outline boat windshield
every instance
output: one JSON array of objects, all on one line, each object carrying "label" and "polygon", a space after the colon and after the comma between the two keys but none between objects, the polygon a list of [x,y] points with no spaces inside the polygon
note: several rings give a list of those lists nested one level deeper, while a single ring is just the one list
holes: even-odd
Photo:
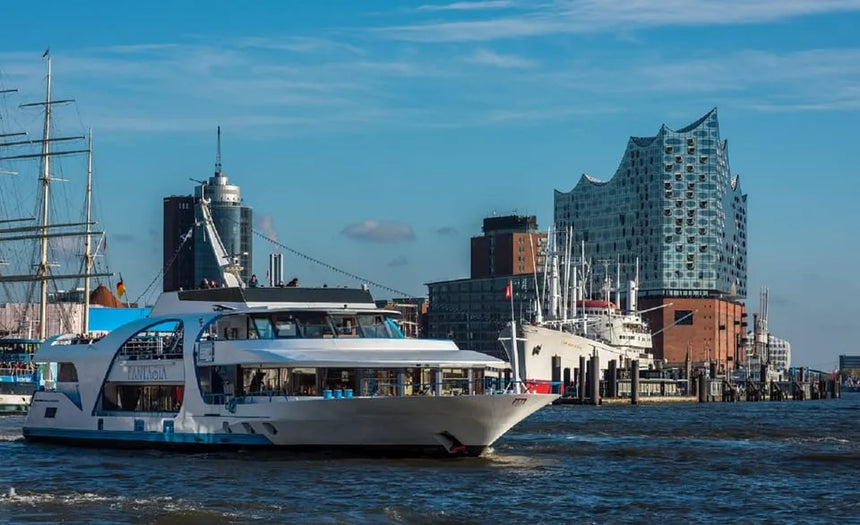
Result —
[{"label": "boat windshield", "polygon": [[[319,338],[404,338],[403,334],[395,322],[386,315],[375,313],[331,313],[323,311],[303,311],[299,312],[286,312],[232,315],[219,319],[218,324],[247,326],[247,338],[252,339]],[[232,333],[238,336],[229,338],[243,338],[244,332],[233,330],[229,331],[216,328],[216,333]],[[244,316],[248,322],[239,321]]]}]

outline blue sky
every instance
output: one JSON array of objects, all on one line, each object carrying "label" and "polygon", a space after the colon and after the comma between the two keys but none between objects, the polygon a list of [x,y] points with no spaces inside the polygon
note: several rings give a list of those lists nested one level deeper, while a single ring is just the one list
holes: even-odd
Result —
[{"label": "blue sky", "polygon": [[[614,172],[630,135],[653,135],[663,123],[678,129],[718,106],[722,137],[728,139],[730,167],[749,196],[749,310],[757,311],[759,287],[771,289],[770,323],[775,334],[791,341],[796,362],[822,368],[834,367],[839,353],[860,353],[853,336],[860,286],[858,275],[858,177],[855,124],[860,112],[860,0],[786,0],[778,2],[653,0],[609,1],[549,1],[487,0],[456,2],[180,2],[15,2],[4,6],[4,34],[0,57],[0,88],[19,88],[21,101],[8,99],[3,129],[25,125],[38,134],[38,115],[17,110],[17,103],[41,98],[44,73],[43,50],[52,48],[56,97],[77,99],[76,105],[57,109],[57,127],[74,132],[93,127],[98,220],[110,235],[106,263],[123,276],[132,300],[142,294],[161,267],[161,197],[191,192],[191,178],[206,178],[214,169],[216,125],[222,125],[224,170],[255,210],[259,224],[291,248],[404,293],[426,295],[424,283],[468,276],[468,238],[480,233],[481,219],[493,213],[536,214],[542,229],[551,222],[553,189],[570,190],[583,172],[606,179]],[[286,273],[306,284],[353,285],[357,282],[288,254]],[[267,244],[255,238],[255,272],[264,275]],[[73,195],[82,177],[70,166],[67,194]],[[35,175],[21,172],[19,187],[35,185]],[[374,289],[380,299],[392,293]]]}]

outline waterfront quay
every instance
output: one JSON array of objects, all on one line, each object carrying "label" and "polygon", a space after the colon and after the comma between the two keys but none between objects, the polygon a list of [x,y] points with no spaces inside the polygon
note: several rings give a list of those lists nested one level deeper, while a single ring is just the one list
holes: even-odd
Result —
[{"label": "waterfront quay", "polygon": [[797,375],[786,380],[767,379],[767,371],[763,369],[758,378],[748,377],[740,381],[728,376],[715,375],[715,367],[702,367],[694,369],[689,364],[684,368],[639,370],[638,360],[630,360],[625,368],[620,368],[615,360],[610,361],[602,376],[598,357],[588,358],[581,356],[579,368],[561,370],[556,364],[560,359],[553,357],[553,376],[561,380],[552,382],[552,392],[562,395],[554,404],[586,404],[591,405],[622,404],[692,403],[755,401],[794,401],[832,399],[841,398],[841,378],[822,373],[804,374],[802,368]]}]

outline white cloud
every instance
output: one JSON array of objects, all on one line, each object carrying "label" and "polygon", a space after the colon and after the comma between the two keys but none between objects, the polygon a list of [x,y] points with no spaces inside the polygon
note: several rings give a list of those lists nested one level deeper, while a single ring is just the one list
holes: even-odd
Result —
[{"label": "white cloud", "polygon": [[410,265],[408,260],[404,255],[400,255],[389,261],[387,265],[390,267],[401,267]]},{"label": "white cloud", "polygon": [[345,52],[356,55],[364,55],[365,51],[361,48],[347,43],[326,38],[312,37],[290,37],[286,38],[270,37],[246,37],[237,39],[235,42],[238,47],[263,49],[279,51],[288,51],[298,53],[323,53]]},{"label": "white cloud", "polygon": [[[667,56],[655,49],[606,57],[556,55],[540,63],[520,55],[500,53],[484,47],[441,54],[417,46],[386,42],[385,50],[369,47],[366,54],[315,55],[313,59],[256,50],[278,39],[256,42],[240,39],[212,44],[145,44],[61,51],[54,53],[55,93],[58,97],[78,99],[82,121],[98,130],[159,133],[209,131],[218,123],[240,132],[277,130],[282,135],[360,130],[369,127],[455,128],[574,120],[583,115],[618,112],[658,93],[687,96],[697,104],[731,106],[763,112],[857,110],[860,85],[860,48],[814,49],[786,52],[751,50],[689,51],[685,57]],[[45,67],[38,53],[0,53],[4,86],[20,88],[20,102],[40,100]],[[285,39],[287,45],[329,46],[327,39]],[[10,116],[31,123],[35,134],[38,121],[27,114]],[[526,76],[522,70],[533,66]]]},{"label": "white cloud", "polygon": [[735,102],[739,105],[749,109],[768,111],[796,109],[802,111],[845,109],[857,109],[860,90],[860,48],[845,49],[818,49],[779,53],[759,50],[744,50],[680,60],[651,55],[647,60],[637,58],[627,62],[611,64],[579,61],[559,70],[539,73],[524,79],[536,86],[552,86],[557,90],[589,94],[599,97],[616,97],[620,94],[631,96],[652,93],[697,96],[707,95],[720,97],[722,104]]},{"label": "white cloud", "polygon": [[386,243],[414,240],[415,236],[412,227],[408,225],[396,222],[382,221],[374,219],[368,219],[362,222],[350,225],[344,228],[341,233],[355,240]]},{"label": "white cloud", "polygon": [[499,9],[511,7],[515,4],[510,0],[488,0],[484,1],[470,1],[456,2],[448,4],[429,4],[420,6],[415,10],[420,11],[471,11],[478,10]]},{"label": "white cloud", "polygon": [[[269,127],[289,128],[288,132],[354,129],[372,122],[386,122],[409,108],[396,108],[392,101],[407,97],[396,89],[398,83],[414,78],[429,78],[449,75],[444,64],[437,65],[403,54],[404,58],[391,58],[389,52],[382,58],[370,59],[352,51],[352,46],[327,40],[294,38],[283,40],[242,39],[221,41],[217,43],[147,44],[66,50],[54,54],[55,91],[65,98],[78,98],[81,115],[89,126],[113,131],[152,132],[209,130],[216,119],[224,125],[238,128]],[[45,68],[37,53],[0,53],[0,64],[4,83],[38,98],[41,91]],[[311,62],[304,57],[265,52],[262,48],[276,49],[280,46],[301,48],[305,54],[320,50]],[[351,52],[330,57],[326,50],[332,47]]]},{"label": "white cloud", "polygon": [[537,62],[515,55],[510,55],[500,54],[486,49],[482,49],[477,51],[472,55],[464,59],[468,63],[478,64],[504,68],[526,68],[535,66]]},{"label": "white cloud", "polygon": [[519,14],[480,20],[434,22],[378,28],[376,32],[387,38],[419,42],[465,42],[527,37],[561,33],[587,33],[667,26],[733,25],[772,22],[803,16],[860,10],[860,0],[783,0],[779,2],[755,2],[747,0],[703,0],[694,3],[687,0],[631,0],[623,2],[604,0],[581,0],[535,4],[532,9]]},{"label": "white cloud", "polygon": [[274,218],[272,214],[264,213],[257,213],[254,217],[255,227],[259,230],[272,241],[278,241],[278,233],[275,224]]}]

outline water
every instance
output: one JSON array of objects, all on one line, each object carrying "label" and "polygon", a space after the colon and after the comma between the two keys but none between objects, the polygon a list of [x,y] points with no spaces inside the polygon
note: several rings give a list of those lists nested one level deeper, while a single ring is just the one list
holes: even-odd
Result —
[{"label": "water", "polygon": [[22,416],[0,417],[0,522],[135,523],[215,523],[277,522],[316,523],[541,523],[724,522],[747,523],[860,523],[860,394],[845,394],[842,400],[658,406],[552,406],[539,411],[502,438],[488,457],[451,459],[340,459],[271,453],[232,453],[188,454],[148,451],[99,450],[26,443],[21,436]]}]

